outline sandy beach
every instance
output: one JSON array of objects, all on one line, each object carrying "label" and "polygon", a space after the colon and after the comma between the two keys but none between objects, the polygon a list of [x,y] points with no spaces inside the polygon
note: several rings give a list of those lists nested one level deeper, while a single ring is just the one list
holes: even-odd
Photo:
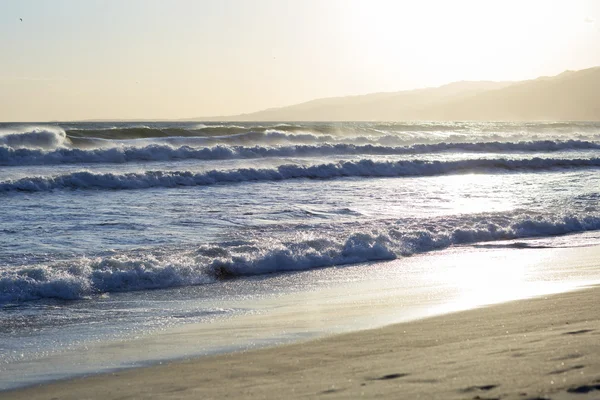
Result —
[{"label": "sandy beach", "polygon": [[358,398],[530,399],[597,398],[600,394],[600,317],[596,309],[600,299],[600,287],[512,302],[369,330],[332,336],[323,339],[264,349],[211,356],[180,362],[64,381],[2,393],[2,399],[120,399],[151,398],[170,399],[215,398]]}]

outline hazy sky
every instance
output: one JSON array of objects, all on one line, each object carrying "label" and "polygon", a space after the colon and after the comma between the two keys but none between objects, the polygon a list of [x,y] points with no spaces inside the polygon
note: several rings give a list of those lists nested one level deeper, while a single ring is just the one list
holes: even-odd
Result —
[{"label": "hazy sky", "polygon": [[435,86],[458,80],[521,80],[600,65],[600,0],[475,0],[471,1],[331,0],[191,0],[187,1],[117,0],[112,1],[72,0],[0,0],[0,121],[31,121],[112,118],[160,119],[235,114],[310,100],[315,98]]}]

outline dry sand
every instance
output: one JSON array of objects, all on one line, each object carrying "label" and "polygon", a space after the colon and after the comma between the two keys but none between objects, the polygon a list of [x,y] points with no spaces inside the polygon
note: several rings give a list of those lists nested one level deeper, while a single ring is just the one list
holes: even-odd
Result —
[{"label": "dry sand", "polygon": [[35,387],[0,393],[1,399],[132,399],[155,398],[164,399],[279,398],[339,398],[510,399],[575,399],[600,398],[600,313],[597,308],[600,303],[600,287],[513,302],[370,330],[332,336],[323,339],[259,350],[204,357],[192,360],[52,383]]}]

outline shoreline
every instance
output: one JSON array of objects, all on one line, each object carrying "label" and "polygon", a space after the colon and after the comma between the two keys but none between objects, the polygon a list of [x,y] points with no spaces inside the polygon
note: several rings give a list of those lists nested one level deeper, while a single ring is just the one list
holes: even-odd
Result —
[{"label": "shoreline", "polygon": [[[0,373],[0,389],[9,390],[99,374],[115,372],[219,354],[278,346],[350,332],[354,332],[520,299],[563,292],[600,282],[600,271],[596,268],[600,246],[575,248],[456,248],[383,263],[361,264],[339,268],[328,268],[301,272],[290,275],[282,274],[260,281],[265,294],[273,287],[312,283],[301,291],[237,298],[213,306],[237,309],[246,308],[248,312],[238,316],[176,326],[164,330],[135,337],[87,343],[41,357],[5,364]],[[184,296],[193,302],[194,296],[192,292]],[[237,288],[243,290],[246,284],[240,281]]]},{"label": "shoreline", "polygon": [[600,286],[586,289],[500,304],[362,331],[340,334],[314,340],[261,349],[215,355],[62,381],[2,392],[3,399],[88,398],[92,399],[141,398],[221,398],[226,396],[247,398],[316,397],[354,398],[359,396],[393,398],[542,398],[546,396],[563,398],[580,393],[593,393],[600,389],[600,360],[594,359],[600,349],[600,318],[594,310],[600,299]]}]

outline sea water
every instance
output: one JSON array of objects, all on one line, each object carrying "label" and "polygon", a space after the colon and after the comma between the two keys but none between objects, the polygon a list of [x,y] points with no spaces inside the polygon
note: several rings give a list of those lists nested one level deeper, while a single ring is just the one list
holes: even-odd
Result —
[{"label": "sea water", "polygon": [[[7,372],[26,361],[42,360],[50,354],[118,338],[134,338],[189,323],[204,323],[257,312],[256,301],[281,293],[288,294],[326,285],[330,275],[303,273],[335,268],[334,280],[343,280],[344,274],[359,282],[382,268],[372,270],[374,263],[408,260],[411,256],[464,246],[575,246],[600,243],[600,123],[293,123],[89,122],[85,123],[0,124],[0,369]],[[0,381],[0,389],[43,380],[38,371],[29,377]]]}]

